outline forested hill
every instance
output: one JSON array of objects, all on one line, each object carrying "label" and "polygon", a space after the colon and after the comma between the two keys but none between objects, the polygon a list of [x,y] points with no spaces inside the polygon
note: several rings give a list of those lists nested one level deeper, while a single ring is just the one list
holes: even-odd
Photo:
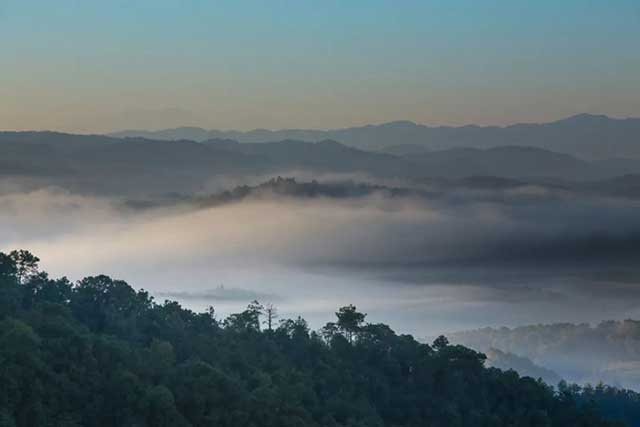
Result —
[{"label": "forested hill", "polygon": [[72,285],[66,278],[52,279],[38,269],[38,259],[26,251],[0,255],[0,426],[230,426],[476,426],[604,426],[623,425],[603,420],[621,417],[636,423],[640,419],[638,397],[632,393],[604,387],[582,389],[561,383],[557,391],[538,380],[484,367],[484,355],[439,338],[431,345],[423,344],[406,335],[396,335],[387,325],[371,323],[351,305],[337,311],[337,320],[317,332],[310,331],[304,319],[279,319],[276,327],[274,310],[254,302],[244,311],[220,320],[212,309],[204,313],[194,313],[173,302],[155,303],[146,291],[136,291],[125,283],[105,276],[88,277]]}]

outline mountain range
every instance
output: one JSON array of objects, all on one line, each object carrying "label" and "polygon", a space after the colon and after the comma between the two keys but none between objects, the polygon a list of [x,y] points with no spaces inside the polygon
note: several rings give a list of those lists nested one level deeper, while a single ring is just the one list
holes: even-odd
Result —
[{"label": "mountain range", "polygon": [[[120,138],[98,135],[78,135],[49,132],[0,132],[0,145],[3,155],[0,161],[0,176],[27,178],[77,190],[104,193],[188,193],[208,191],[207,184],[220,177],[254,177],[250,182],[258,182],[266,177],[278,175],[295,176],[299,173],[356,175],[371,179],[397,179],[414,182],[430,179],[462,179],[470,177],[487,176],[557,184],[608,180],[616,178],[625,185],[619,188],[621,193],[638,193],[636,174],[640,173],[640,160],[630,159],[584,160],[574,156],[534,147],[516,146],[502,146],[490,148],[455,148],[402,155],[357,149],[332,140],[310,142],[291,140],[263,143],[243,143],[227,139],[216,139],[199,142],[187,140],[165,141],[138,137]],[[593,186],[594,191],[601,191],[603,186],[610,188],[612,183],[598,183]]]},{"label": "mountain range", "polygon": [[255,143],[286,140],[296,140],[310,142],[332,140],[354,147],[367,150],[381,150],[396,154],[411,154],[434,150],[444,150],[458,147],[485,148],[509,145],[535,147],[573,155],[585,159],[605,159],[621,157],[640,158],[640,118],[617,119],[602,115],[581,114],[548,123],[521,123],[503,127],[470,125],[457,127],[420,125],[409,121],[398,121],[381,124],[330,130],[297,129],[236,131],[210,130],[194,127],[185,127],[153,131],[139,130],[128,130],[111,133],[115,137],[140,137],[162,140],[175,140],[186,139],[196,141],[204,141],[212,139],[231,139],[245,143]]}]

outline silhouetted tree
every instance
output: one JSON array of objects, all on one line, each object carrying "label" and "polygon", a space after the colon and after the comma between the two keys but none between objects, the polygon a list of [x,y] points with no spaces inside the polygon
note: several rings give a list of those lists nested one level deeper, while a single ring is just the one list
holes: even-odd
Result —
[{"label": "silhouetted tree", "polygon": [[9,256],[13,261],[15,265],[16,269],[16,274],[19,282],[22,283],[29,277],[37,274],[38,270],[38,265],[41,260],[30,252],[25,250],[15,250],[10,252]]},{"label": "silhouetted tree", "polygon": [[336,315],[338,319],[336,324],[338,328],[345,336],[350,343],[352,343],[354,338],[359,331],[361,326],[364,322],[366,315],[357,311],[356,307],[353,305],[349,305],[340,308]]},{"label": "silhouetted tree", "polygon": [[254,300],[248,305],[246,310],[241,313],[236,313],[231,315],[225,319],[225,326],[236,331],[260,331],[260,316],[263,314],[264,308],[258,301]]},{"label": "silhouetted tree", "polygon": [[448,340],[445,336],[441,335],[435,339],[432,345],[434,349],[439,351],[444,349],[449,345],[449,341]]},{"label": "silhouetted tree", "polygon": [[279,318],[277,309],[272,303],[268,303],[264,308],[264,313],[266,317],[266,319],[263,323],[267,325],[267,331],[272,331],[273,329],[272,328],[275,321],[275,320]]}]

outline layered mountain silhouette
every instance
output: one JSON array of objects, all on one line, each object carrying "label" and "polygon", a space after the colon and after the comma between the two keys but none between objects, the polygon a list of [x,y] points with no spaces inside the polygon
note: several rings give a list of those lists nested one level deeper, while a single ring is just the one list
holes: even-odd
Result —
[{"label": "layered mountain silhouette", "polygon": [[110,136],[121,137],[141,137],[163,140],[187,139],[197,141],[212,139],[231,139],[241,142],[253,143],[286,140],[295,140],[311,142],[326,140],[334,140],[353,147],[369,150],[382,150],[395,154],[409,154],[460,147],[487,148],[508,145],[536,147],[563,153],[586,159],[605,159],[619,157],[640,157],[640,118],[617,119],[602,115],[580,114],[564,119],[547,123],[523,123],[503,127],[470,125],[458,127],[439,126],[435,127],[417,124],[409,121],[398,121],[382,124],[331,130],[317,130],[295,129],[272,130],[260,129],[245,132],[237,131],[206,130],[201,128],[187,127],[155,131],[133,130],[115,132]]},{"label": "layered mountain silhouette", "polygon": [[139,137],[119,138],[96,135],[77,135],[47,132],[0,132],[0,145],[3,155],[0,161],[0,176],[27,177],[76,190],[119,193],[197,192],[207,190],[207,183],[219,176],[256,177],[294,175],[298,172],[325,174],[356,174],[374,179],[399,179],[413,181],[429,179],[458,179],[485,176],[553,183],[601,181],[616,178],[625,180],[625,186],[620,186],[618,181],[593,185],[590,189],[595,192],[618,188],[621,193],[637,194],[637,175],[640,171],[640,159],[615,159],[588,161],[573,156],[535,147],[505,146],[484,149],[474,148],[457,148],[400,155],[358,149],[328,139],[313,143],[295,140],[264,143],[243,143],[228,139],[216,139],[199,142],[187,140],[153,140]]}]

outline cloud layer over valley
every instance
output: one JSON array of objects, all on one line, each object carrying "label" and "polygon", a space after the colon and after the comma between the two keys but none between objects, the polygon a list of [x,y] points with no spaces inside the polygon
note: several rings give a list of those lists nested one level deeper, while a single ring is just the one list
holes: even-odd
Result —
[{"label": "cloud layer over valley", "polygon": [[636,279],[637,250],[640,237],[640,204],[634,200],[595,196],[531,186],[491,190],[460,189],[443,193],[377,187],[358,196],[329,197],[323,194],[307,197],[263,189],[240,199],[209,207],[197,204],[181,203],[139,210],[114,199],[76,195],[60,191],[4,192],[0,197],[0,230],[4,236],[2,250],[25,247],[41,257],[43,267],[53,275],[70,274],[72,279],[105,272],[151,291],[159,298],[172,298],[199,309],[212,304],[222,313],[242,308],[252,296],[276,302],[284,313],[305,315],[315,326],[328,319],[337,306],[352,301],[404,331],[425,334],[485,325],[520,324],[545,320],[592,321],[637,315],[640,297]]}]

